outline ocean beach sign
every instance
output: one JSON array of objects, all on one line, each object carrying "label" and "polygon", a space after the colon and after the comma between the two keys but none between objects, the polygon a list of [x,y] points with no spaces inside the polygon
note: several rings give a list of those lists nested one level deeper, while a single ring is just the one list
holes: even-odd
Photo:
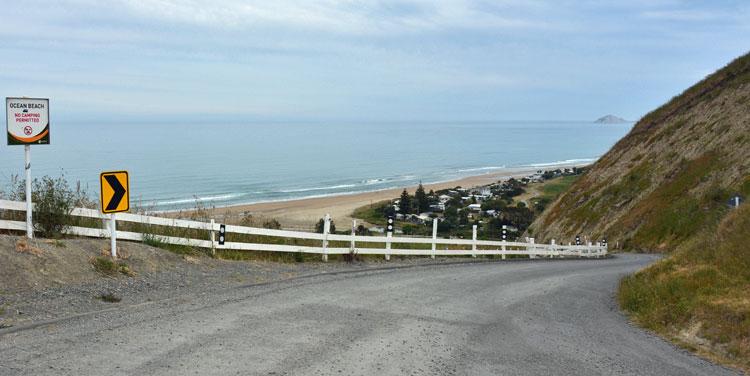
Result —
[{"label": "ocean beach sign", "polygon": [[17,145],[50,144],[49,106],[49,99],[43,98],[6,98],[6,111],[7,133],[8,145]]}]

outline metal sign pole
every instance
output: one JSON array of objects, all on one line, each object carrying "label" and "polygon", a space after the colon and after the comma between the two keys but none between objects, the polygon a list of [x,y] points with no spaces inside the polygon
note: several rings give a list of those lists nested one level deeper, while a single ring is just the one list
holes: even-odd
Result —
[{"label": "metal sign pole", "polygon": [[25,187],[26,209],[26,224],[27,238],[32,239],[33,237],[32,207],[31,180],[31,174],[30,151],[30,145],[24,145],[25,163]]},{"label": "metal sign pole", "polygon": [[111,214],[110,224],[111,230],[110,228],[111,242],[111,254],[112,258],[116,258],[117,257],[116,248],[116,220],[115,213]]}]

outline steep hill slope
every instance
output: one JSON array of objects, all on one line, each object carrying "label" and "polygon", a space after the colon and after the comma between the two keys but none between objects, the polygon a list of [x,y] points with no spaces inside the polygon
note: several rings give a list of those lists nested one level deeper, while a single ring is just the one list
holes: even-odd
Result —
[{"label": "steep hill slope", "polygon": [[620,303],[637,323],[703,355],[750,372],[750,250],[747,244],[750,236],[750,205],[746,203],[733,210],[728,205],[729,197],[736,193],[750,196],[750,54],[737,59],[646,116],[541,216],[532,225],[536,237],[545,240],[554,237],[565,243],[579,233],[594,240],[607,237],[610,245],[620,249],[669,252],[669,256],[650,267],[623,280],[619,292]]},{"label": "steep hill slope", "polygon": [[555,238],[563,242],[569,241],[578,233],[596,241],[606,236],[610,245],[621,249],[655,251],[668,251],[703,229],[714,227],[729,210],[726,202],[733,193],[750,194],[750,53],[732,62],[641,119],[627,136],[623,138],[541,216],[533,223],[531,233],[540,240]]}]

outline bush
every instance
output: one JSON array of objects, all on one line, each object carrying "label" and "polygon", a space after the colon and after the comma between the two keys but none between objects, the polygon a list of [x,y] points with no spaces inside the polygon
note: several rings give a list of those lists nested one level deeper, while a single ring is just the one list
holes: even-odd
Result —
[{"label": "bush", "polygon": [[[324,226],[325,222],[324,218],[322,218],[316,223],[315,228],[315,232],[318,233],[324,233]],[[335,233],[336,229],[335,224],[333,220],[331,220],[330,223],[330,233]]]},{"label": "bush", "polygon": [[[49,176],[45,176],[40,179],[33,179],[32,184],[32,201],[35,205],[33,216],[35,231],[44,238],[60,238],[63,232],[70,224],[72,219],[70,213],[75,206],[92,207],[94,203],[88,198],[88,194],[78,181],[75,189],[71,188],[64,176],[53,178]],[[25,180],[14,176],[11,180],[11,191],[4,194],[11,200],[26,201],[25,188]]]}]

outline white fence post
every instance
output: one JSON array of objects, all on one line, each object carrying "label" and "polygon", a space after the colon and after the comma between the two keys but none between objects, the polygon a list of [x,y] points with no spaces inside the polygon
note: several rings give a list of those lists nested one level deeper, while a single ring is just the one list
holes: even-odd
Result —
[{"label": "white fence post", "polygon": [[323,239],[323,251],[322,260],[327,263],[328,259],[327,249],[328,247],[328,237],[330,230],[330,215],[326,214],[324,218]]},{"label": "white fence post", "polygon": [[116,230],[116,214],[112,212],[110,222],[111,251],[111,257],[117,259],[116,242],[117,233]]},{"label": "white fence post", "polygon": [[438,218],[434,218],[433,221],[432,237],[431,256],[432,259],[435,259],[436,249],[436,244],[438,225]]},{"label": "white fence post", "polygon": [[215,232],[214,229],[215,224],[215,220],[212,218],[210,221],[210,234],[211,248],[211,252],[212,256],[215,256],[216,252]]},{"label": "white fence post", "polygon": [[391,232],[387,232],[386,239],[386,248],[385,259],[386,261],[390,261],[390,252],[389,252],[391,249],[391,240],[392,234]]},{"label": "white fence post", "polygon": [[350,248],[350,252],[354,254],[355,246],[356,224],[356,219],[353,219],[352,222],[351,237]]},{"label": "white fence post", "polygon": [[476,250],[477,252],[477,225],[473,225],[472,230],[472,257],[475,258],[477,257]]},{"label": "white fence post", "polygon": [[25,181],[26,215],[26,226],[27,238],[32,239],[33,237],[33,226],[32,215],[33,211],[32,206],[31,179],[30,145],[24,145],[25,163]]},{"label": "white fence post", "polygon": [[555,239],[551,239],[550,248],[550,258],[554,258],[557,253],[555,245]]},{"label": "white fence post", "polygon": [[527,247],[527,250],[529,250],[529,258],[531,259],[535,259],[537,255],[536,254],[536,250],[535,239],[533,238],[527,238],[527,240],[529,244]]}]

